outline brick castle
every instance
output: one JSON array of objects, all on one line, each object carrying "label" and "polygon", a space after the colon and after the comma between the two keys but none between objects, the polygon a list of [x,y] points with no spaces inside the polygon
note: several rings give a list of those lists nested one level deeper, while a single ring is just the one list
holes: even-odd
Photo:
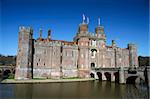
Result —
[{"label": "brick castle", "polygon": [[127,48],[119,48],[116,44],[114,40],[112,40],[112,45],[107,47],[106,42],[106,36],[104,31],[104,27],[100,25],[100,21],[99,19],[98,24],[95,29],[95,33],[90,33],[88,30],[88,22],[85,21],[85,16],[83,16],[83,21],[79,26],[77,33],[72,42],[65,41],[59,40],[53,40],[51,37],[51,30],[48,30],[48,34],[47,38],[42,38],[42,29],[40,29],[40,37],[36,39],[33,38],[33,30],[31,27],[27,27],[21,26],[19,29],[19,40],[18,45],[17,64],[16,68],[15,79],[22,79],[43,78],[49,78],[56,79],[65,78],[76,77],[85,78],[89,78],[91,73],[92,69],[99,68],[110,68],[127,67],[131,67],[138,66],[137,49],[135,45],[133,44],[128,44]]}]

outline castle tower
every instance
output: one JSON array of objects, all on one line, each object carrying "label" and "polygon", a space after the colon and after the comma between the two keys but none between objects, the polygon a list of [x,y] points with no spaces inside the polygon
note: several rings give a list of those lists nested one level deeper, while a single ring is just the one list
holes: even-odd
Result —
[{"label": "castle tower", "polygon": [[18,51],[16,64],[16,68],[15,79],[30,79],[32,78],[32,74],[33,58],[32,56],[33,52],[33,41],[32,37],[33,33],[33,29],[29,27],[25,27],[21,26],[19,29],[19,42]]},{"label": "castle tower", "polygon": [[100,47],[105,47],[106,43],[106,36],[104,31],[104,27],[100,25],[100,17],[98,20],[98,25],[95,29],[96,36],[98,37],[97,45],[98,44],[97,46]]},{"label": "castle tower", "polygon": [[137,48],[135,44],[130,44],[132,43],[128,44],[129,54],[129,63],[130,67],[137,67],[138,65],[138,59],[137,52]]},{"label": "castle tower", "polygon": [[77,35],[77,42],[79,49],[78,64],[79,73],[79,77],[84,78],[89,77],[89,63],[88,65],[89,59],[89,50],[88,48],[89,44],[88,29],[88,21],[86,24],[85,20],[85,16],[83,14],[83,21],[79,26],[78,32]]}]

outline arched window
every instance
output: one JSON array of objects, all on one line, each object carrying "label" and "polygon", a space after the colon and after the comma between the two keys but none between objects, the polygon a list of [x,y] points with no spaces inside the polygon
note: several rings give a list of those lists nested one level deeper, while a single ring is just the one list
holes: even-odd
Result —
[{"label": "arched window", "polygon": [[97,51],[96,49],[91,49],[91,57],[94,58],[95,58]]},{"label": "arched window", "polygon": [[92,46],[96,46],[96,41],[94,40],[92,40]]},{"label": "arched window", "polygon": [[94,69],[95,67],[95,63],[91,63],[91,68]]}]

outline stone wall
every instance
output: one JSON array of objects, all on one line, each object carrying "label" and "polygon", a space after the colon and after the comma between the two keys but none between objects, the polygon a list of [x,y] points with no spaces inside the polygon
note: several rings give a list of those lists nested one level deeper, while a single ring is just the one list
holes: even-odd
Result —
[{"label": "stone wall", "polygon": [[78,47],[76,46],[65,45],[61,42],[53,41],[48,42],[44,42],[39,40],[36,40],[34,46],[34,59],[33,74],[34,78],[42,78],[40,77],[49,78],[58,78],[63,77],[61,78],[72,77],[77,77],[78,75],[77,69],[78,51]]},{"label": "stone wall", "polygon": [[73,46],[66,45],[62,46],[62,63],[61,67],[62,65],[62,70],[63,76],[64,78],[69,77],[78,77],[78,70],[76,69],[78,69],[77,65],[78,57],[78,47],[77,46]]}]

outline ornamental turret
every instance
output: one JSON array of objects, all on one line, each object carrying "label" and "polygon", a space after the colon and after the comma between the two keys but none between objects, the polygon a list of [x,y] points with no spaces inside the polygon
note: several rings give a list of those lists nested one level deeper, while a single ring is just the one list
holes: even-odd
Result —
[{"label": "ornamental turret", "polygon": [[106,41],[106,36],[104,31],[104,27],[102,26],[101,26],[100,22],[100,18],[98,18],[98,25],[95,29],[95,32],[98,39],[97,40],[98,43],[97,44],[98,47],[105,47],[106,43],[105,45]]},{"label": "ornamental turret", "polygon": [[104,34],[104,27],[100,25],[100,18],[98,18],[98,25],[95,29],[95,31],[97,35],[100,34]]},{"label": "ornamental turret", "polygon": [[88,28],[89,18],[87,18],[87,22],[85,22],[85,15],[83,13],[83,20],[81,24],[79,24],[78,34],[84,34],[88,33]]}]

